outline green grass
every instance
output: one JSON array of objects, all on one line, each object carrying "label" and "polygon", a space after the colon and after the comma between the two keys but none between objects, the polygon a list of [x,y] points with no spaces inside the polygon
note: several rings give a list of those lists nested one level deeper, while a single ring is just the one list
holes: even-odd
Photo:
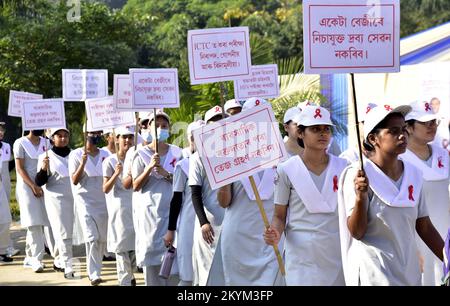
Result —
[{"label": "green grass", "polygon": [[10,172],[11,180],[11,191],[10,208],[12,216],[13,221],[18,221],[20,218],[20,212],[19,205],[16,199],[15,186],[16,188],[16,170],[15,172],[14,170]]}]

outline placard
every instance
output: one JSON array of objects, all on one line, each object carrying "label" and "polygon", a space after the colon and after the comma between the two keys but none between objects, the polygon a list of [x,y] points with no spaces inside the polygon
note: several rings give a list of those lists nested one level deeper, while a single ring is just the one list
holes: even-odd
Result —
[{"label": "placard", "polygon": [[135,126],[135,117],[133,112],[120,112],[114,109],[114,100],[112,96],[102,98],[94,99],[87,99],[85,103],[86,108],[87,120],[87,131],[97,131],[105,129],[115,128],[121,126]]},{"label": "placard", "polygon": [[275,98],[279,96],[278,68],[276,64],[272,64],[270,65],[264,65],[252,66],[250,76],[236,79],[234,82],[235,99],[240,100],[245,100],[252,97],[264,98],[268,99],[271,98]]},{"label": "placard", "polygon": [[85,69],[63,69],[62,71],[63,101],[84,101],[88,99],[107,97],[108,95],[108,71],[104,69],[93,69],[89,70]]},{"label": "placard", "polygon": [[61,127],[66,127],[65,117],[64,102],[62,99],[42,99],[40,100],[30,100],[22,102],[22,124],[23,130],[37,130]]},{"label": "placard", "polygon": [[39,100],[43,99],[43,95],[32,93],[10,90],[9,99],[8,110],[8,114],[9,116],[18,117],[22,117],[22,103],[23,101],[34,100]]}]

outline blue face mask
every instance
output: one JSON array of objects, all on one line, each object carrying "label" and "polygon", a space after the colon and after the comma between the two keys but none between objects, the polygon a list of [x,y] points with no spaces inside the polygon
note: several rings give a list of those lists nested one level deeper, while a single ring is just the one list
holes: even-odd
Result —
[{"label": "blue face mask", "polygon": [[169,130],[168,129],[164,129],[158,128],[157,131],[157,138],[159,142],[165,142],[170,136]]},{"label": "blue face mask", "polygon": [[142,130],[141,135],[143,139],[146,143],[151,143],[153,139],[153,137],[151,133],[147,130]]},{"label": "blue face mask", "polygon": [[101,136],[97,135],[95,136],[88,136],[88,140],[91,144],[96,145],[98,145],[99,144],[101,140]]}]

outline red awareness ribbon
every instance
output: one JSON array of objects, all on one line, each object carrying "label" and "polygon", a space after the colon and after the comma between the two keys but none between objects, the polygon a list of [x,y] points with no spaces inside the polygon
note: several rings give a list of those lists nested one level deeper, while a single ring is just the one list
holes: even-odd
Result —
[{"label": "red awareness ribbon", "polygon": [[366,114],[369,113],[369,112],[371,109],[370,105],[369,107],[368,105],[366,109]]},{"label": "red awareness ribbon", "polygon": [[438,168],[443,168],[444,166],[442,162],[442,157],[439,157],[438,160]]},{"label": "red awareness ribbon", "polygon": [[216,112],[220,112],[220,110],[221,112],[220,107],[216,106],[215,111]]},{"label": "red awareness ribbon", "polygon": [[315,118],[316,120],[318,116],[319,117],[322,118],[321,111],[318,107],[315,111],[314,119]]},{"label": "red awareness ribbon", "polygon": [[256,106],[260,105],[260,101],[258,100],[255,101],[255,106]]},{"label": "red awareness ribbon", "polygon": [[425,103],[425,111],[427,112],[432,110],[429,104],[430,103]]},{"label": "red awareness ribbon", "polygon": [[170,163],[170,165],[174,168],[175,167],[176,159],[177,158],[173,158],[173,159]]},{"label": "red awareness ribbon", "polygon": [[386,110],[387,111],[391,111],[394,109],[389,105],[384,105],[384,106]]},{"label": "red awareness ribbon", "polygon": [[414,189],[413,185],[410,185],[408,188],[409,196],[409,200],[411,201],[415,201],[413,195]]},{"label": "red awareness ribbon", "polygon": [[337,192],[338,190],[338,178],[336,174],[333,178],[333,192]]}]

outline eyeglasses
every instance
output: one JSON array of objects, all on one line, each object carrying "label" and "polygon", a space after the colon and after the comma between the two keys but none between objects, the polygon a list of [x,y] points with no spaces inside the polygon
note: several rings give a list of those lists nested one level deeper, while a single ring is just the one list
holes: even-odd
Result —
[{"label": "eyeglasses", "polygon": [[435,125],[438,126],[439,126],[439,125],[441,121],[439,119],[435,119],[433,120],[424,122],[416,121],[418,123],[422,125],[427,127],[431,127]]}]

